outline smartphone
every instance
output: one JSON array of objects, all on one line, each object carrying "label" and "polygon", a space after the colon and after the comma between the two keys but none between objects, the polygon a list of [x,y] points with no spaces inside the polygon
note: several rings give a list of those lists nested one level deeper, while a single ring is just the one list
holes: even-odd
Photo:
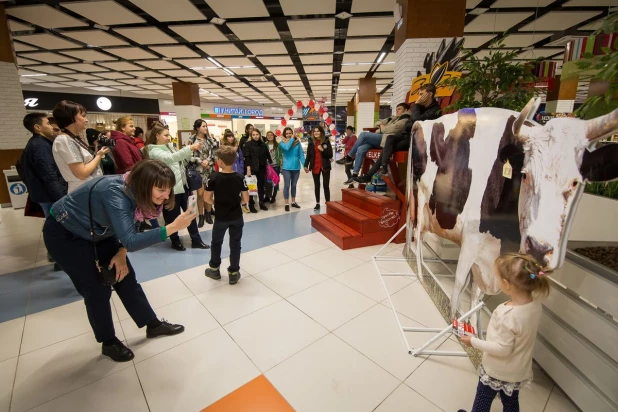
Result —
[{"label": "smartphone", "polygon": [[193,210],[193,212],[197,213],[197,195],[193,194],[194,195],[190,195],[188,199],[188,210]]}]

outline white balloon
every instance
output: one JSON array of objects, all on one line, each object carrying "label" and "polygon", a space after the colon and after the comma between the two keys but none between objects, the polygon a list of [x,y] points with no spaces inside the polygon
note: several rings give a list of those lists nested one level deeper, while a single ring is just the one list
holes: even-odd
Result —
[{"label": "white balloon", "polygon": [[325,120],[329,117],[329,113],[328,112],[324,112],[322,116],[323,120]]},{"label": "white balloon", "polygon": [[336,128],[334,123],[331,123],[329,127],[330,130],[334,130]]},{"label": "white balloon", "polygon": [[290,119],[290,117],[288,113],[286,113],[284,117],[286,121],[289,121]]}]

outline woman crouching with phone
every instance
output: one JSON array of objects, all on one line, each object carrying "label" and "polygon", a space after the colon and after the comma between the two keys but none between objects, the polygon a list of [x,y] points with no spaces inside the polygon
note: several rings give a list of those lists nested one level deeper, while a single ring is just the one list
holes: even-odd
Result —
[{"label": "woman crouching with phone", "polygon": [[173,189],[176,183],[174,172],[161,161],[145,160],[137,163],[131,171],[123,175],[101,177],[90,180],[54,204],[43,230],[45,244],[50,254],[69,276],[79,294],[83,296],[89,320],[97,341],[102,343],[102,353],[118,363],[134,359],[134,353],[116,337],[110,303],[112,289],[111,284],[128,312],[138,327],[146,327],[146,338],[175,335],[183,332],[185,327],[159,320],[150,305],[146,296],[136,278],[135,272],[127,256],[127,252],[137,251],[166,241],[168,237],[188,227],[195,218],[195,210],[188,209],[166,226],[141,233],[136,229],[138,223],[159,216],[164,208],[174,207],[174,196]]}]

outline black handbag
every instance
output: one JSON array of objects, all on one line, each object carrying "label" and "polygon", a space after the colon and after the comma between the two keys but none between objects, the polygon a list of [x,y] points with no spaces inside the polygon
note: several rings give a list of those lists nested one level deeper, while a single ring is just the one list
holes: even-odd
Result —
[{"label": "black handbag", "polygon": [[189,164],[186,168],[186,175],[187,185],[190,191],[194,191],[200,189],[203,185],[203,181],[201,175],[197,169],[197,165],[193,164]]},{"label": "black handbag", "polygon": [[94,223],[93,221],[91,203],[92,191],[97,184],[104,179],[99,179],[90,189],[89,193],[88,204],[89,212],[90,228],[90,232],[92,237],[94,250],[95,264],[97,270],[100,283],[104,286],[111,286],[117,283],[116,268],[114,267],[109,270],[109,264],[105,264],[101,265],[99,261],[96,244],[96,234],[94,228]]}]

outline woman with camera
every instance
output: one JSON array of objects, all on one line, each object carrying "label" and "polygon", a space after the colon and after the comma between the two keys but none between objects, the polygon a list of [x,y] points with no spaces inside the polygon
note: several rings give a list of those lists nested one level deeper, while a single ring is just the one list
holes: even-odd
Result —
[{"label": "woman with camera", "polygon": [[53,205],[43,230],[44,241],[50,254],[69,276],[79,294],[83,296],[89,320],[97,341],[102,343],[102,354],[118,362],[130,361],[135,355],[115,335],[110,299],[113,287],[131,317],[139,328],[146,326],[146,338],[175,335],[183,332],[185,327],[158,320],[136,278],[136,274],[127,256],[127,252],[137,251],[165,241],[168,237],[187,227],[195,218],[195,211],[191,209],[180,214],[175,220],[164,227],[141,233],[136,230],[136,222],[157,217],[164,208],[174,207],[174,188],[176,179],[173,171],[160,161],[142,161],[135,165],[133,171],[122,176],[109,176],[93,179],[65,196]]},{"label": "woman with camera", "polygon": [[63,178],[68,184],[69,193],[93,178],[103,174],[100,165],[101,160],[111,151],[108,147],[103,147],[93,155],[88,146],[78,135],[86,129],[88,121],[85,108],[79,104],[64,99],[56,105],[53,111],[53,115],[62,132],[54,141],[52,150],[54,159]]}]

